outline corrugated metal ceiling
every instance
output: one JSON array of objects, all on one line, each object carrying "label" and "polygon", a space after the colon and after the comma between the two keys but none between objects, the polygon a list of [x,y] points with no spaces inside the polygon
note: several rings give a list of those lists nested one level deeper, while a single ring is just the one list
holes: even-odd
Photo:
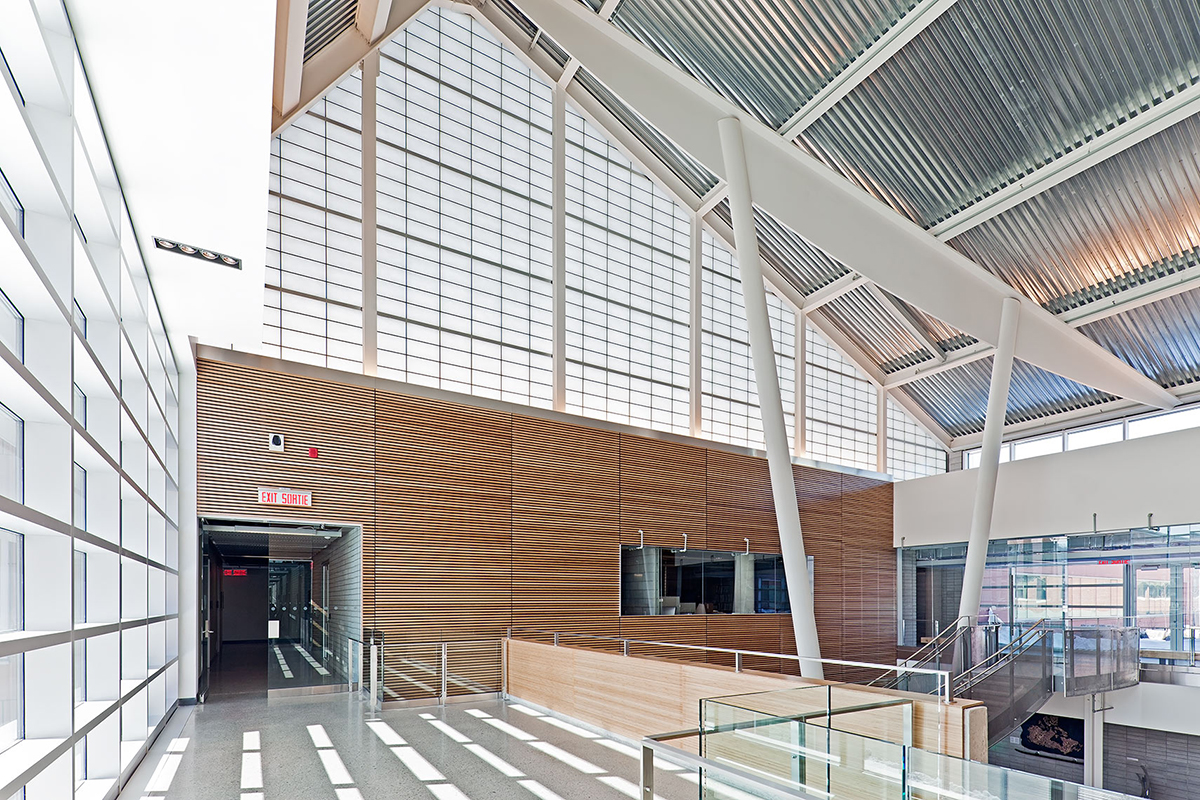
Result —
[{"label": "corrugated metal ceiling", "polygon": [[951,245],[1054,313],[1059,313],[1139,284],[1174,273],[1196,262],[1200,240],[1200,119],[1191,117],[955,238]]},{"label": "corrugated metal ceiling", "polygon": [[[907,394],[952,436],[958,437],[982,432],[993,358],[989,357],[920,379],[899,389]],[[1049,417],[1062,412],[1086,408],[1113,400],[1112,396],[1079,384],[1019,360],[1014,365],[1006,417],[1007,425]]]},{"label": "corrugated metal ceiling", "polygon": [[917,222],[929,227],[1088,141],[1200,80],[1200,6],[1193,0],[1124,0],[1118,3],[1089,0],[961,0],[807,130],[800,139],[806,149]]},{"label": "corrugated metal ceiling", "polygon": [[721,0],[623,0],[611,19],[615,25],[776,129],[914,5],[906,0]]}]

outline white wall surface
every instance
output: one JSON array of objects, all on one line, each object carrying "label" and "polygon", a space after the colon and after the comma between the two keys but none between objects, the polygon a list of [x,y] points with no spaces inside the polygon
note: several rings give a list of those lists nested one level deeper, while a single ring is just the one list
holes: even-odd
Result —
[{"label": "white wall surface", "polygon": [[[1110,530],[1144,526],[1151,512],[1155,526],[1200,522],[1200,429],[1192,429],[1019,461],[1000,465],[992,538],[999,539],[1091,531],[1093,513],[1097,513],[1099,530]],[[899,546],[961,542],[967,541],[978,470],[966,470],[895,483],[894,543]]]},{"label": "white wall surface", "polygon": [[[1096,699],[1096,708],[1109,707],[1104,713],[1104,722],[1113,724],[1192,735],[1200,735],[1200,714],[1195,713],[1200,707],[1200,687],[1147,683],[1141,683],[1137,686],[1109,693]],[[1089,711],[1091,696],[1069,698],[1057,693],[1039,710],[1043,713],[1082,719]]]}]

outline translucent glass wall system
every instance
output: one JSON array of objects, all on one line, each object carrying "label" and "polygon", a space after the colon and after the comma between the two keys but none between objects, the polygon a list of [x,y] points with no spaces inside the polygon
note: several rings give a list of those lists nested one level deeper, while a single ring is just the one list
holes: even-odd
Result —
[{"label": "translucent glass wall system", "polygon": [[355,72],[272,141],[265,299],[264,342],[267,354],[316,365],[358,371],[362,369],[362,221],[361,75]]},{"label": "translucent glass wall system", "polygon": [[[553,406],[553,84],[467,12],[431,7],[379,50],[379,76],[365,86],[356,70],[273,141],[265,328],[266,354],[357,372],[363,370],[363,291],[374,291],[377,310],[374,358],[378,375],[414,384],[538,407]],[[659,186],[584,114],[569,105],[564,118],[564,409],[570,413],[681,434],[690,433],[692,368],[700,368],[701,435],[717,441],[762,449],[761,425],[735,258],[715,237],[703,234],[701,308],[691,308],[692,211]],[[796,353],[797,313],[770,291],[768,301],[789,436],[794,428],[799,364],[808,356],[808,453],[811,458],[871,470],[876,469],[876,387],[811,330],[807,354]],[[898,407],[889,411],[892,469],[903,478],[938,471],[938,444]],[[375,192],[363,203],[362,163],[374,152]],[[375,100],[376,129],[362,134],[362,97]],[[362,218],[377,219],[374,252],[363,253]],[[692,314],[700,314],[702,353],[689,353]],[[374,286],[363,287],[364,261],[376,274]]]},{"label": "translucent glass wall system", "polygon": [[177,486],[178,371],[64,9],[56,2],[16,0],[4,7],[0,46],[7,69],[0,72],[0,160],[5,196],[0,202],[0,457],[0,621],[4,642],[0,678],[0,798],[112,797],[178,699]]},{"label": "translucent glass wall system", "polygon": [[[702,431],[706,438],[762,449],[764,443],[741,287],[735,257],[705,232],[702,243],[702,355],[701,359]],[[794,440],[796,313],[768,288],[767,304],[770,317],[782,400],[789,439]]]},{"label": "translucent glass wall system", "polygon": [[871,470],[877,467],[877,412],[878,392],[870,380],[810,326],[807,332],[806,376],[807,380],[806,404],[808,456],[813,459]]},{"label": "translucent glass wall system", "polygon": [[435,9],[426,13],[382,49],[378,90],[378,374],[416,384],[543,407],[551,406],[551,88],[469,15]]},{"label": "translucent glass wall system", "polygon": [[887,399],[887,472],[900,480],[922,477],[946,472],[948,465],[948,452],[898,405],[893,400]]},{"label": "translucent glass wall system", "polygon": [[685,434],[689,432],[689,310],[690,216],[624,157],[607,137],[570,108],[566,117],[566,315],[566,407],[569,412]]}]

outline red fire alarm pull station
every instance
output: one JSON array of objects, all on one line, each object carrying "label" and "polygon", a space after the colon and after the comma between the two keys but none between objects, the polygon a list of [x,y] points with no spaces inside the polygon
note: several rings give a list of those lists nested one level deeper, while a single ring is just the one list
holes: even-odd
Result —
[{"label": "red fire alarm pull station", "polygon": [[310,447],[308,452],[310,458],[317,458],[319,454],[318,452],[318,448],[314,447]]}]

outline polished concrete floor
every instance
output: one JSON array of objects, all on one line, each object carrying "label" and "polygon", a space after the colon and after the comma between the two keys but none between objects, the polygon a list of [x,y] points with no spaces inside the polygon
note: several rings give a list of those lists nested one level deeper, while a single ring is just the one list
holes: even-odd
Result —
[{"label": "polished concrete floor", "polygon": [[333,658],[324,658],[319,650],[313,651],[297,643],[285,640],[267,642],[225,643],[214,660],[209,673],[209,697],[232,695],[265,695],[268,689],[300,689],[308,687],[345,685],[345,680]]},{"label": "polished concrete floor", "polygon": [[[480,800],[492,798],[620,800],[639,797],[637,751],[627,743],[518,704],[495,700],[369,713],[357,695],[344,694],[272,699],[246,694],[213,695],[203,706],[181,707],[119,798],[160,800],[271,800],[419,798],[432,796],[436,800]],[[664,800],[690,800],[700,793],[696,774],[674,767],[657,771],[656,795]]]}]

